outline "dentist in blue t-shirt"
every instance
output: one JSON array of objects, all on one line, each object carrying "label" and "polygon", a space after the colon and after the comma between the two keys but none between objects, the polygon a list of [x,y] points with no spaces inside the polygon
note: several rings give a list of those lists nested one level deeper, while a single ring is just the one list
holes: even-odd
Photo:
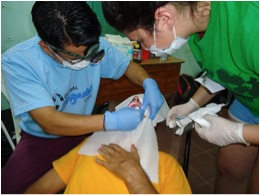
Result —
[{"label": "dentist in blue t-shirt", "polygon": [[[113,130],[128,131],[136,128],[143,117],[144,111],[148,105],[151,109],[150,119],[153,119],[163,103],[162,95],[155,81],[138,65],[132,62],[124,55],[119,52],[100,36],[101,32],[101,27],[96,15],[90,8],[86,2],[42,2],[35,3],[32,9],[32,19],[38,35],[11,48],[2,55],[2,71],[10,96],[15,115],[20,118],[21,139],[2,172],[2,193],[23,193],[24,190],[52,167],[52,162],[65,154],[84,140],[87,134],[102,130],[108,131]],[[144,100],[142,109],[127,108],[114,112],[105,111],[105,114],[91,115],[96,100],[101,78],[119,79],[122,75],[126,75],[133,83],[144,87]]]}]

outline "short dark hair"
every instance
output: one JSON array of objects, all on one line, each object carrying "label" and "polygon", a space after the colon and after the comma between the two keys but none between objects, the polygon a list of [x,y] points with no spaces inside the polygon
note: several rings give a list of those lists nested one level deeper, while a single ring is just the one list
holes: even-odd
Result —
[{"label": "short dark hair", "polygon": [[165,5],[170,2],[160,1],[156,1],[158,2],[152,1],[103,1],[102,4],[103,13],[105,18],[110,25],[118,30],[118,31],[123,32],[125,31],[130,32],[135,30],[138,28],[142,28],[148,30],[152,30],[153,28],[155,11],[160,7]]},{"label": "short dark hair", "polygon": [[59,2],[51,1],[39,1],[34,4],[31,12],[32,16],[32,20],[39,36],[43,41],[48,43],[59,48],[63,48],[67,44],[72,44],[76,46],[88,46],[94,43],[98,42],[101,31],[101,27],[96,15],[92,10],[87,3],[83,1],[79,2],[73,1],[57,1]]}]

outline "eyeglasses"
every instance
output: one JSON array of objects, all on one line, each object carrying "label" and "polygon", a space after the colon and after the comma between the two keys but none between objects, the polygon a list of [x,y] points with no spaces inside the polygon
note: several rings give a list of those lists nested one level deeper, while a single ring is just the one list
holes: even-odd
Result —
[{"label": "eyeglasses", "polygon": [[52,50],[56,53],[55,51],[57,51],[69,56],[76,58],[72,60],[66,60],[70,62],[68,63],[75,64],[79,62],[84,60],[89,61],[92,63],[96,64],[100,62],[103,58],[105,54],[105,53],[104,49],[103,49],[99,51],[99,46],[100,44],[98,43],[91,45],[84,51],[84,56],[79,55],[75,53],[64,50],[56,47],[48,43],[46,43],[50,48]]}]

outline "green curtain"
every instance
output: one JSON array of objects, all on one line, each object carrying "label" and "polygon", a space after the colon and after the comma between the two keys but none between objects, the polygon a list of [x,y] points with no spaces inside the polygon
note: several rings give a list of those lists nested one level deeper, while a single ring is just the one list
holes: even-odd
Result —
[{"label": "green curtain", "polygon": [[101,36],[104,36],[106,34],[118,34],[122,36],[124,36],[124,35],[116,30],[107,23],[104,17],[102,9],[101,1],[87,1],[88,4],[97,15],[97,16],[102,28],[102,31]]}]

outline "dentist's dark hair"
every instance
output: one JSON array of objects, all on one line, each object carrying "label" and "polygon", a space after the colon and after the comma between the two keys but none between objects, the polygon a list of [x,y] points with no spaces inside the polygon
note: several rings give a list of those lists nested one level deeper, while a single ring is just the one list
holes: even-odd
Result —
[{"label": "dentist's dark hair", "polygon": [[39,1],[34,4],[31,12],[32,16],[32,20],[36,29],[38,34],[43,41],[48,43],[59,48],[64,48],[65,44],[66,45],[72,44],[76,46],[88,46],[98,42],[101,31],[101,26],[98,20],[96,14],[92,10],[87,3],[83,1],[79,2],[73,1]]}]

